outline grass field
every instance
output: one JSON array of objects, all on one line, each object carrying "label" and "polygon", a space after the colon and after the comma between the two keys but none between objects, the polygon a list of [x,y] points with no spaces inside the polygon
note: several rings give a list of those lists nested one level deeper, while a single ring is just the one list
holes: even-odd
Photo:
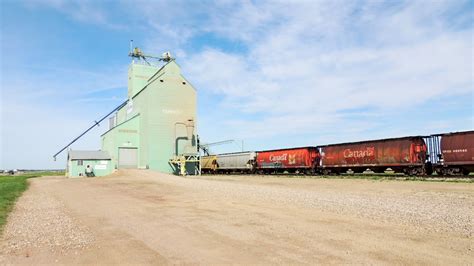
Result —
[{"label": "grass field", "polygon": [[5,224],[9,213],[13,208],[15,202],[20,195],[28,188],[28,184],[27,179],[41,176],[50,175],[61,175],[64,173],[56,172],[37,172],[23,175],[4,176],[0,176],[0,234],[2,231],[3,227]]}]

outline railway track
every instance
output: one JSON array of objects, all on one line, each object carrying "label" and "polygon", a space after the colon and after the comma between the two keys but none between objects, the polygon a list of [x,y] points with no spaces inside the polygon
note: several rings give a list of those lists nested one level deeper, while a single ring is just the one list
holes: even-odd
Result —
[{"label": "railway track", "polygon": [[276,173],[260,174],[256,173],[234,172],[229,173],[207,173],[201,174],[205,176],[222,175],[236,175],[269,176],[283,176],[288,177],[292,176],[297,177],[316,177],[327,178],[338,177],[345,178],[343,177],[352,178],[376,178],[374,177],[394,179],[407,180],[427,179],[431,180],[450,179],[452,180],[457,179],[465,179],[474,181],[474,175],[417,175],[411,176],[402,174],[378,173],[349,174],[314,175],[310,174],[310,175],[302,173]]}]

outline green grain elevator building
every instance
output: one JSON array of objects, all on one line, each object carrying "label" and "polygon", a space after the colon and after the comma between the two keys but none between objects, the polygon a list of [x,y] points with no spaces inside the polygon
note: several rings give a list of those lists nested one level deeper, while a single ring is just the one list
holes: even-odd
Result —
[{"label": "green grain elevator building", "polygon": [[[196,129],[197,115],[197,107],[196,90],[182,74],[180,67],[169,55],[165,53],[168,57],[163,66],[159,67],[142,63],[142,60],[132,61],[128,71],[128,103],[118,110],[115,115],[109,118],[109,130],[102,135],[102,150],[109,153],[111,160],[112,169],[130,168],[151,169],[166,173],[176,173],[177,169],[169,160],[183,155],[198,156]],[[188,162],[185,170],[190,174],[194,174],[198,168],[198,163]],[[142,51],[138,51],[140,56]]]}]

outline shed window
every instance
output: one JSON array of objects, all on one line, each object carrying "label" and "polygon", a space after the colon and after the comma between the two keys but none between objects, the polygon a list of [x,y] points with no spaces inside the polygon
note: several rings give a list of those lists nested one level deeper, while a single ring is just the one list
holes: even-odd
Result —
[{"label": "shed window", "polygon": [[78,166],[82,166],[83,164],[83,160],[78,160],[77,163]]}]

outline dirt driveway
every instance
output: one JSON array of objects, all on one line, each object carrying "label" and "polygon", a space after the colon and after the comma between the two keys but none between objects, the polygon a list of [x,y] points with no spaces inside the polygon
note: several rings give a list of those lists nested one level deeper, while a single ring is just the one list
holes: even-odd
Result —
[{"label": "dirt driveway", "polygon": [[45,177],[31,180],[31,186],[20,199],[9,219],[0,243],[0,264],[36,263],[59,264],[69,263],[160,264],[225,264],[230,263],[249,264],[380,263],[401,264],[472,264],[473,243],[474,184],[454,183],[382,181],[231,176],[218,176],[195,178],[182,178],[144,170],[128,170],[104,178],[70,179],[58,177]]}]

